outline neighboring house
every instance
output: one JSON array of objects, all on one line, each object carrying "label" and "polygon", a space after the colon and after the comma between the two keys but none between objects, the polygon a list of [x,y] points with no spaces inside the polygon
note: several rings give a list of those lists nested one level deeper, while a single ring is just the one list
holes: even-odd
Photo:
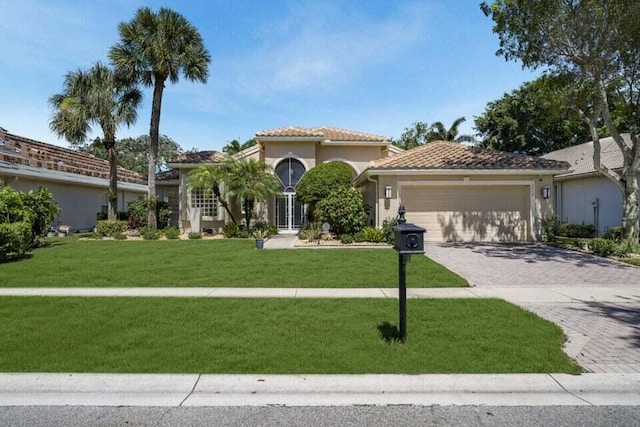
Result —
[{"label": "neighboring house", "polygon": [[[109,162],[91,155],[45,143],[0,131],[0,180],[5,184],[17,190],[24,191],[44,186],[52,193],[56,202],[60,205],[62,212],[56,223],[71,226],[71,231],[90,230],[95,226],[97,212],[106,212],[109,171]],[[118,198],[117,207],[119,211],[127,211],[127,203],[145,196],[148,188],[140,174],[118,167]]]},{"label": "neighboring house", "polygon": [[[563,174],[557,175],[554,180],[556,189],[555,212],[563,222],[575,224],[587,224],[594,225],[599,236],[612,227],[622,225],[622,193],[618,186],[595,169],[593,159],[594,146],[592,141],[586,143],[551,152],[542,158],[569,162],[570,170]],[[600,139],[601,149],[601,164],[610,169],[620,171],[623,165],[623,154],[611,136]],[[630,134],[621,134],[627,144],[631,145]]]},{"label": "neighboring house", "polygon": [[[520,241],[536,239],[540,232],[541,219],[552,215],[551,191],[553,175],[566,172],[569,166],[563,162],[533,158],[523,155],[489,151],[449,142],[433,142],[406,152],[392,145],[387,137],[327,127],[302,128],[298,127],[285,127],[258,132],[255,137],[257,144],[239,153],[237,157],[261,160],[272,166],[281,183],[282,193],[261,206],[260,218],[276,225],[282,233],[295,232],[302,227],[305,215],[304,206],[295,199],[295,188],[302,175],[317,164],[332,161],[344,162],[352,168],[355,184],[370,207],[368,223],[379,228],[386,218],[396,217],[400,202],[406,206],[408,220],[427,227],[426,240],[432,241]],[[223,158],[220,152],[207,152],[184,156],[168,163],[175,171],[168,173],[158,181],[158,196],[170,203],[177,198],[179,206],[179,226],[183,232],[220,228],[228,219],[213,196],[200,191],[189,191],[186,184],[188,172],[203,163],[216,164]],[[236,218],[241,218],[239,203],[233,203]]]}]

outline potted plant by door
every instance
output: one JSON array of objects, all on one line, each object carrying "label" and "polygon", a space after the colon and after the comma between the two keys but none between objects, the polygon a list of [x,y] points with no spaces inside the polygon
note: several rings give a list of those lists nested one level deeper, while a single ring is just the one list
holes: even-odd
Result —
[{"label": "potted plant by door", "polygon": [[257,249],[263,249],[264,247],[264,241],[267,236],[267,231],[262,229],[258,229],[253,232],[253,237],[255,238],[256,246]]}]

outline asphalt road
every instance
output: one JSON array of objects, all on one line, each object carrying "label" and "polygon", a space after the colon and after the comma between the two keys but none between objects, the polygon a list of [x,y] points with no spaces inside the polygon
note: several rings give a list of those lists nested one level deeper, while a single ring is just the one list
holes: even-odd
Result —
[{"label": "asphalt road", "polygon": [[180,425],[199,426],[416,426],[432,425],[437,426],[484,426],[636,426],[640,424],[640,406],[548,406],[526,407],[458,406],[400,406],[297,407],[197,407],[193,408],[177,407],[88,407],[58,406],[0,407],[0,426],[176,426]]}]

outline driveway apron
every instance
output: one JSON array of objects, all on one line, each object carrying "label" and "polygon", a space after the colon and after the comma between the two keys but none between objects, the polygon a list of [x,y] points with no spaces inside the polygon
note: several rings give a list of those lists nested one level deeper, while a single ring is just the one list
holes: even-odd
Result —
[{"label": "driveway apron", "polygon": [[[566,302],[536,302],[514,299],[510,301],[560,326],[568,338],[564,348],[568,356],[575,359],[587,372],[620,373],[640,373],[640,268],[587,254],[542,245],[528,244],[456,244],[426,245],[426,255],[467,279],[476,289],[505,287],[516,293],[519,288],[524,294],[531,293],[533,288],[537,289],[536,293],[561,293],[563,287],[587,287],[591,288],[592,302],[570,297]],[[620,287],[637,292],[624,292],[635,297],[622,300],[614,295]]]}]

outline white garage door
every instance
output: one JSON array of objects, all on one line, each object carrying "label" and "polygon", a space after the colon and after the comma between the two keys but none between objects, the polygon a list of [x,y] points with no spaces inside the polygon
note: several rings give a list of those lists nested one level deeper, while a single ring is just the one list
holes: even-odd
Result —
[{"label": "white garage door", "polygon": [[528,240],[530,232],[530,215],[529,186],[496,186],[402,186],[401,191],[401,203],[405,204],[407,222],[411,222],[428,229],[424,240],[433,242],[452,241],[521,241]]}]

